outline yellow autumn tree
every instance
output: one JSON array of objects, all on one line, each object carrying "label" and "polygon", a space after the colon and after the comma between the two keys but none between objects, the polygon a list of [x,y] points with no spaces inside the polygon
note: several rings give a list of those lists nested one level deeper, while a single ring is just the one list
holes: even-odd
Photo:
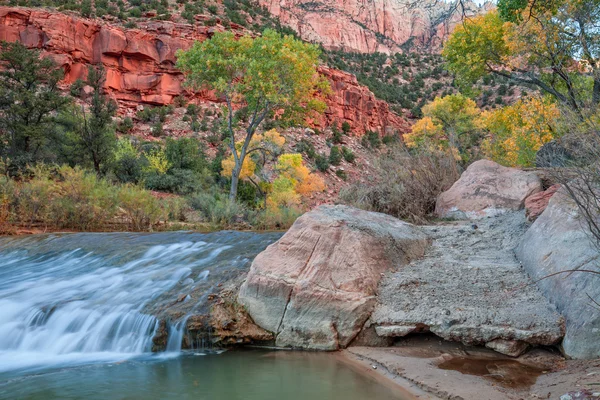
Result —
[{"label": "yellow autumn tree", "polygon": [[535,154],[541,146],[557,137],[559,133],[557,126],[560,113],[556,104],[547,99],[543,99],[539,97],[534,97],[524,100],[520,100],[512,105],[490,111],[483,112],[477,124],[486,132],[486,137],[483,141],[482,146],[484,154],[495,161],[508,166],[516,166],[527,167],[535,165]]},{"label": "yellow autumn tree", "polygon": [[325,190],[325,185],[322,179],[317,175],[310,172],[309,168],[305,165],[301,154],[283,154],[278,159],[276,169],[278,176],[273,182],[267,198],[267,207],[270,209],[275,209],[282,206],[287,207],[298,206],[302,195],[306,195],[315,192]]},{"label": "yellow autumn tree", "polygon": [[427,151],[443,151],[450,150],[457,160],[468,161],[472,158],[472,150],[479,137],[477,127],[475,123],[481,112],[474,101],[461,94],[454,94],[443,97],[437,97],[423,108],[424,117],[415,124],[410,133],[404,135],[405,142],[408,147]]},{"label": "yellow autumn tree", "polygon": [[[255,174],[257,165],[255,160],[258,158],[264,158],[269,156],[276,155],[280,152],[285,143],[285,139],[276,129],[272,129],[261,134],[255,134],[249,144],[247,153],[249,156],[244,159],[240,173],[239,178],[243,180],[251,179]],[[225,177],[230,177],[235,166],[235,162],[233,154],[222,161],[222,170],[221,175]],[[236,150],[239,154],[244,144],[243,140],[236,142],[235,146]]]}]

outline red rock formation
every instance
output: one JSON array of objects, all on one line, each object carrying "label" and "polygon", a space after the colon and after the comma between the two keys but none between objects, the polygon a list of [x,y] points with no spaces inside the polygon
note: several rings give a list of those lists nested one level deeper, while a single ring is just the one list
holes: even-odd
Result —
[{"label": "red rock formation", "polygon": [[525,201],[526,217],[531,221],[536,220],[544,211],[548,205],[550,200],[556,192],[560,189],[561,185],[556,184],[544,191],[536,193],[528,197]]},{"label": "red rock formation", "polygon": [[[403,44],[412,41],[417,45],[437,50],[452,28],[462,19],[462,9],[456,10],[454,2],[442,2],[435,0],[327,0],[259,0],[261,4],[284,23],[298,32],[304,40],[322,43],[327,49],[339,49],[364,53],[382,52],[387,53],[398,51]],[[490,6],[478,7],[472,2],[466,2],[466,11],[470,16]]]},{"label": "red rock formation", "polygon": [[344,122],[350,123],[354,131],[363,133],[366,129],[388,134],[409,132],[410,128],[408,122],[389,110],[389,105],[385,102],[377,99],[368,88],[359,84],[355,75],[326,67],[320,67],[319,72],[330,80],[332,92],[328,100],[328,107],[320,124],[329,125],[336,122],[339,126]]},{"label": "red rock formation", "polygon": [[[204,40],[221,27],[207,27],[199,24],[195,26],[164,21],[149,21],[139,29],[125,29],[110,25],[102,21],[84,19],[46,10],[6,7],[0,7],[0,40],[21,42],[29,47],[42,49],[45,55],[52,57],[65,71],[65,83],[69,84],[78,79],[84,79],[90,64],[102,63],[107,71],[106,89],[123,106],[143,103],[161,105],[168,104],[177,96],[185,92],[182,86],[183,76],[175,67],[177,50],[189,48],[195,40]],[[332,80],[333,93],[328,100],[329,109],[320,124],[348,121],[359,133],[368,130],[405,132],[409,125],[401,118],[390,112],[386,103],[376,99],[368,89],[359,85],[354,76],[339,71],[323,68],[321,72]],[[205,101],[219,101],[211,92],[203,92],[191,94]],[[232,26],[233,30],[241,32],[242,27]]]}]

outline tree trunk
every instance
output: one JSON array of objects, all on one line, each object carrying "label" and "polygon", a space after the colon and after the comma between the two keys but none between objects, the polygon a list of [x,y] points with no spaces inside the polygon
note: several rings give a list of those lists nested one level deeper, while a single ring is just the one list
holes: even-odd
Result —
[{"label": "tree trunk", "polygon": [[237,196],[239,180],[239,176],[241,171],[241,166],[244,160],[240,160],[239,163],[240,164],[238,167],[237,162],[232,172],[231,182],[231,186],[230,190],[229,199],[232,202],[236,200]]}]

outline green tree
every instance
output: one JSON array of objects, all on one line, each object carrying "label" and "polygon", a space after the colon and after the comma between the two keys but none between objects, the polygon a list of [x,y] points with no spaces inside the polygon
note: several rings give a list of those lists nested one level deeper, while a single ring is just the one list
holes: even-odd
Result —
[{"label": "green tree", "polygon": [[[230,32],[217,33],[210,40],[195,43],[191,49],[178,52],[178,66],[186,76],[186,84],[193,88],[209,87],[225,99],[227,111],[227,128],[229,139],[229,146],[234,158],[234,167],[231,174],[230,200],[235,200],[243,164],[248,152],[248,147],[258,127],[272,112],[283,109],[285,118],[297,123],[308,112],[323,112],[326,104],[316,96],[317,92],[327,90],[329,84],[319,76],[316,69],[320,53],[317,46],[304,43],[289,36],[282,36],[273,30],[266,30],[261,37],[253,38],[247,35],[238,39]],[[244,138],[241,147],[237,150],[235,135],[238,129],[244,131]],[[249,117],[246,122],[236,116],[236,109],[244,109]]]},{"label": "green tree", "polygon": [[6,147],[2,149],[3,155],[12,158],[24,158],[31,162],[36,158],[47,143],[55,121],[55,115],[69,104],[70,98],[62,94],[57,85],[62,77],[62,70],[51,60],[47,58],[41,58],[38,50],[30,50],[20,43],[13,43],[1,42],[0,47],[0,134]]},{"label": "green tree", "polygon": [[117,110],[117,105],[104,94],[105,71],[101,65],[97,67],[90,66],[88,70],[87,84],[92,87],[93,91],[90,98],[89,111],[86,111],[82,106],[82,122],[77,131],[83,152],[89,157],[95,171],[100,174],[102,170],[111,159],[116,145],[115,127],[112,120]]}]

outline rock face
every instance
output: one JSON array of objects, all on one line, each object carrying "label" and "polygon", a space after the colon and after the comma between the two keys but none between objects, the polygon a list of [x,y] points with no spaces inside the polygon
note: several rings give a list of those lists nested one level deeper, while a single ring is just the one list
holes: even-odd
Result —
[{"label": "rock face", "polygon": [[[42,49],[45,55],[53,58],[65,71],[65,83],[69,84],[79,79],[85,79],[89,64],[102,63],[107,71],[106,89],[122,105],[134,106],[141,103],[160,105],[171,103],[174,97],[184,94],[198,98],[202,101],[220,101],[209,91],[186,93],[182,86],[183,76],[175,67],[177,50],[189,48],[195,40],[205,40],[218,30],[224,30],[223,26],[209,27],[199,23],[195,25],[179,24],[167,21],[148,21],[138,29],[123,29],[100,21],[74,17],[45,10],[8,7],[0,7],[0,40],[21,42],[29,47]],[[377,100],[367,88],[359,85],[354,76],[338,71],[324,68],[320,71],[332,81],[333,94],[327,99],[329,108],[321,121],[314,121],[322,126],[348,121],[358,134],[369,130],[383,132],[390,130],[402,133],[408,131],[407,122],[389,110],[387,103]],[[239,27],[232,25],[231,29],[239,33],[244,33]]]},{"label": "rock face", "polygon": [[[323,44],[325,48],[365,53],[383,52],[388,53],[399,51],[402,45],[409,43],[434,50],[439,48],[454,26],[461,21],[462,10],[457,10],[452,2],[444,3],[433,0],[428,0],[416,2],[411,0],[337,0],[330,1],[281,0],[259,0],[260,4],[266,7],[285,24],[297,31],[304,40]],[[481,11],[473,2],[466,2],[466,14],[472,15]]]},{"label": "rock face", "polygon": [[536,193],[528,197],[525,201],[526,217],[531,221],[535,221],[544,211],[553,195],[562,187],[558,184],[556,184],[544,191]]},{"label": "rock face", "polygon": [[518,249],[517,254],[525,269],[532,277],[543,292],[566,319],[566,334],[562,345],[565,354],[571,357],[584,359],[600,357],[600,312],[591,299],[600,300],[600,281],[598,275],[584,272],[567,273],[552,277],[547,275],[569,270],[597,270],[600,253],[586,231],[585,225],[576,204],[560,189],[550,200],[548,206],[526,233]]},{"label": "rock face", "polygon": [[513,252],[527,226],[521,211],[479,221],[475,230],[469,222],[437,226],[422,227],[435,240],[425,256],[396,271],[388,272],[380,284],[378,304],[367,324],[374,328],[378,335],[386,337],[400,337],[415,332],[431,332],[444,339],[471,345],[484,345],[507,355],[518,356],[530,345],[553,345],[559,343],[563,335],[563,319],[522,269]]},{"label": "rock face", "polygon": [[457,182],[447,191],[443,193],[438,197],[435,210],[436,214],[442,217],[457,218],[469,218],[474,219],[497,215],[512,210],[519,210],[523,208],[526,199],[531,195],[542,191],[542,183],[540,179],[535,173],[522,171],[517,169],[504,167],[494,162],[486,160],[479,160],[468,167]]},{"label": "rock face", "polygon": [[359,84],[355,75],[326,67],[320,67],[319,72],[329,79],[333,93],[329,96],[328,102],[329,106],[319,124],[324,127],[336,122],[340,127],[342,122],[348,122],[357,132],[362,133],[366,129],[388,134],[410,132],[410,126],[407,121],[390,111],[387,103],[377,99],[373,93],[366,87]]},{"label": "rock face", "polygon": [[376,300],[376,290],[382,273],[390,268],[404,264],[423,255],[428,243],[427,237],[414,226],[383,214],[367,212],[344,206],[322,206],[300,217],[288,232],[277,242],[258,255],[254,261],[247,279],[240,289],[238,299],[258,325],[276,335],[276,345],[286,347],[331,350],[346,347],[359,332],[370,315]]}]

